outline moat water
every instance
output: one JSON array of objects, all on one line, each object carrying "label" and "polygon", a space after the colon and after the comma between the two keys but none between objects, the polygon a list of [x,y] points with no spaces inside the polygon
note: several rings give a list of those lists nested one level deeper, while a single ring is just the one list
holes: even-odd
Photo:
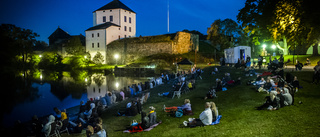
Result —
[{"label": "moat water", "polygon": [[6,106],[2,115],[2,125],[7,127],[13,125],[15,121],[20,120],[21,122],[25,122],[31,120],[32,116],[36,115],[40,117],[55,113],[52,108],[56,107],[61,110],[73,107],[79,105],[81,100],[86,102],[89,99],[104,96],[109,91],[116,90],[118,91],[124,88],[141,82],[143,83],[153,78],[153,76],[117,76],[114,74],[96,73],[92,73],[84,71],[76,72],[46,72],[42,71],[29,74],[25,72],[19,74],[21,78],[15,78],[16,84],[11,86],[17,86],[11,90],[10,101],[6,102]]}]

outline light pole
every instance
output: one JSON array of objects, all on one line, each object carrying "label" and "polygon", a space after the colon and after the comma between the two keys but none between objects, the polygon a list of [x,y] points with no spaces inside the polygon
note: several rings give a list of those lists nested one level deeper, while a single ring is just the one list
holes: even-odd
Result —
[{"label": "light pole", "polygon": [[262,45],[263,49],[263,56],[266,56],[266,51],[265,47],[266,49],[266,44],[264,44]]},{"label": "light pole", "polygon": [[276,55],[275,51],[276,47],[275,45],[272,45],[272,48],[274,52],[273,51],[273,56],[277,56]]},{"label": "light pole", "polygon": [[117,66],[117,61],[119,57],[119,54],[115,54],[114,57],[116,60],[116,64]]}]

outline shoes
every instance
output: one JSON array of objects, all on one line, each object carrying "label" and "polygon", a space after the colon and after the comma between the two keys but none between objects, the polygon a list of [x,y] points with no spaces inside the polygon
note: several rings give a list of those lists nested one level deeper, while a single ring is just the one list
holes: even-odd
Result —
[{"label": "shoes", "polygon": [[189,118],[188,121],[191,122],[196,118]]},{"label": "shoes", "polygon": [[188,122],[186,121],[184,121],[183,124],[184,126],[188,126]]}]

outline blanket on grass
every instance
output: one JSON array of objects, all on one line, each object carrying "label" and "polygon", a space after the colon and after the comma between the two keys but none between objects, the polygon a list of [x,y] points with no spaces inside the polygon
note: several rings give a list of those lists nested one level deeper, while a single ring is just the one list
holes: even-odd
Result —
[{"label": "blanket on grass", "polygon": [[[144,131],[150,131],[151,130],[160,124],[162,123],[160,122],[158,123],[153,125],[148,128],[143,130]],[[122,132],[127,133],[133,133],[135,132],[130,132],[130,130],[125,130]]]},{"label": "blanket on grass", "polygon": [[213,122],[212,123],[211,125],[219,124],[220,122],[220,118],[221,120],[222,115],[218,115],[217,119]]}]

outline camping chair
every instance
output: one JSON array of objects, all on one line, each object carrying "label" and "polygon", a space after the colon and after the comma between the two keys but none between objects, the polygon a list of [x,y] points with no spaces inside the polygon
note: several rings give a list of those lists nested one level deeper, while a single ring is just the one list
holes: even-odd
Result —
[{"label": "camping chair", "polygon": [[68,118],[62,121],[61,124],[61,128],[58,130],[60,135],[61,135],[61,133],[65,132],[69,133],[67,134],[70,135],[67,127],[68,127],[69,120],[69,116]]},{"label": "camping chair", "polygon": [[55,136],[56,137],[60,137],[59,133],[57,129],[57,125],[56,124],[58,123],[54,122],[49,126],[51,126],[51,130],[49,136],[45,135],[47,137],[51,137]]},{"label": "camping chair", "polygon": [[172,99],[173,99],[176,95],[179,99],[181,95],[181,90],[185,82],[184,81],[178,91],[174,91]]}]

